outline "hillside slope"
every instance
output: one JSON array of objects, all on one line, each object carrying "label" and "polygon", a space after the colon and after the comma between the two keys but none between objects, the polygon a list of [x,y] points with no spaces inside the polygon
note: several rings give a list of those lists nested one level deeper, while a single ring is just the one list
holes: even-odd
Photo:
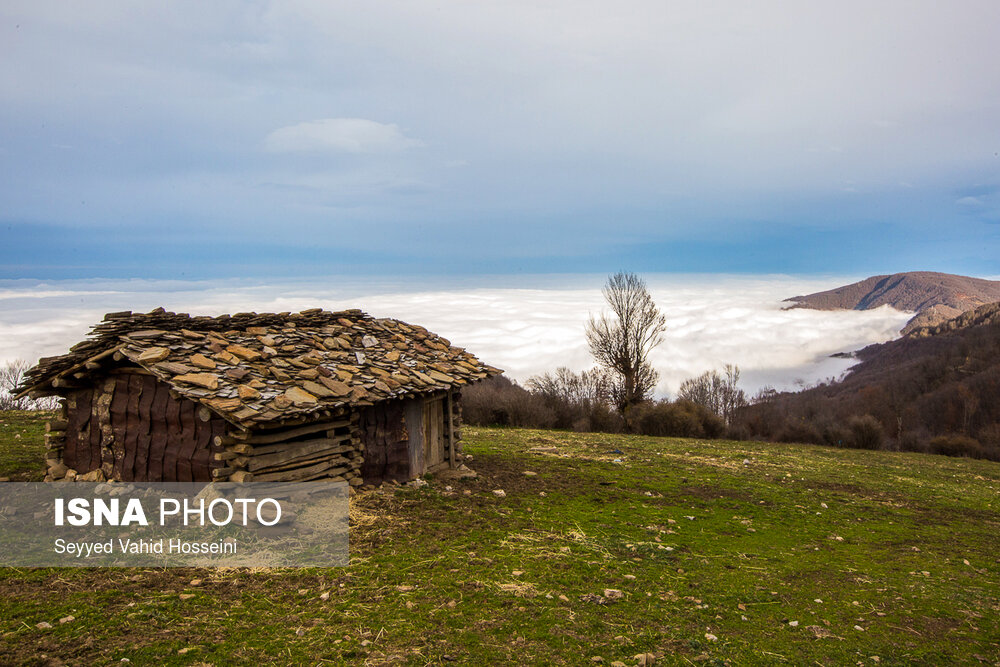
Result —
[{"label": "hillside slope", "polygon": [[845,439],[845,428],[851,418],[870,415],[877,418],[891,443],[901,448],[924,450],[935,436],[956,435],[974,439],[975,443],[965,443],[968,450],[954,452],[1000,459],[1000,303],[984,305],[937,326],[920,328],[897,340],[870,346],[855,354],[862,361],[850,370],[843,380],[795,393],[777,394],[772,400],[749,408],[745,416],[750,430],[759,436],[834,444]]},{"label": "hillside slope", "polygon": [[965,312],[991,302],[1000,301],[1000,282],[950,274],[931,272],[907,272],[888,275],[874,276],[852,284],[813,294],[793,297],[786,300],[795,304],[791,308],[808,308],[822,310],[848,309],[865,310],[887,305],[902,311],[913,311],[918,314],[904,328],[903,333],[922,327],[934,326]]},{"label": "hillside slope", "polygon": [[1000,660],[1000,567],[995,546],[1000,523],[1000,464],[887,452],[856,452],[815,447],[531,430],[465,428],[462,434],[479,478],[448,480],[433,475],[422,488],[395,486],[357,493],[351,500],[351,562],[348,567],[298,569],[0,568],[0,653],[3,664],[142,664],[525,665],[636,664],[638,654],[654,654],[657,665],[809,665],[992,664]]}]

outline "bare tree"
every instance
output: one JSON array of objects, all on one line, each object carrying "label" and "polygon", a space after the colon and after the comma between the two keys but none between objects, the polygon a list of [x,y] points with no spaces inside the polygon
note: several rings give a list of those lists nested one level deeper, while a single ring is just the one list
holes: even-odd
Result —
[{"label": "bare tree", "polygon": [[28,397],[17,398],[16,392],[31,364],[24,360],[18,359],[0,366],[0,410],[45,410],[54,409],[58,404],[58,399],[51,397],[45,397],[38,399],[32,399]]},{"label": "bare tree", "polygon": [[649,397],[659,375],[648,362],[649,352],[662,342],[662,335],[666,328],[665,320],[648,292],[644,281],[635,274],[620,272],[610,277],[603,289],[603,294],[612,312],[612,317],[603,314],[598,318],[591,317],[586,327],[586,337],[590,351],[599,364],[615,375],[611,390],[612,398],[628,424],[630,408]]},{"label": "bare tree", "polygon": [[545,397],[550,397],[567,403],[589,406],[595,404],[606,404],[610,394],[610,379],[607,372],[603,369],[594,369],[577,374],[565,367],[560,367],[553,373],[547,373],[529,378],[527,385],[530,390]]},{"label": "bare tree", "polygon": [[724,419],[726,423],[730,424],[737,410],[746,406],[748,402],[744,391],[737,386],[741,374],[738,366],[731,364],[725,364],[722,375],[716,370],[705,372],[699,377],[686,380],[681,384],[678,396],[682,399],[690,400],[711,410]]}]

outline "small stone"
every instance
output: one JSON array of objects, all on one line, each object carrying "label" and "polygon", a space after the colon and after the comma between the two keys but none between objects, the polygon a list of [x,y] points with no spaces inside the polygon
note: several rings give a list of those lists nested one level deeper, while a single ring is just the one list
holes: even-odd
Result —
[{"label": "small stone", "polygon": [[204,401],[204,404],[217,411],[226,412],[230,412],[241,409],[242,405],[240,399],[236,397],[232,397],[230,398],[210,398]]},{"label": "small stone", "polygon": [[185,593],[183,593],[178,596],[180,600],[184,601],[195,597],[195,594]]},{"label": "small stone", "polygon": [[797,621],[789,621],[788,624],[791,627],[797,627],[799,624],[799,622]]},{"label": "small stone", "polygon": [[347,396],[351,391],[350,386],[343,382],[326,377],[319,377],[317,380],[336,396]]},{"label": "small stone", "polygon": [[203,580],[199,578],[194,578],[196,579],[192,579],[189,583],[190,586],[195,587],[202,585],[203,581]]},{"label": "small stone", "polygon": [[239,398],[242,400],[250,400],[259,399],[261,396],[260,392],[256,389],[247,385],[239,385],[237,389]]},{"label": "small stone", "polygon": [[324,593],[320,594],[319,599],[325,601],[329,600],[330,596],[330,592],[322,592]]},{"label": "small stone", "polygon": [[192,355],[189,359],[189,363],[198,368],[210,370],[214,370],[217,366],[216,362],[199,353]]},{"label": "small stone", "polygon": [[303,389],[298,387],[292,387],[284,392],[284,397],[293,404],[298,405],[309,405],[317,403],[317,397]]},{"label": "small stone", "polygon": [[497,489],[492,491],[492,492],[496,497],[501,498],[505,498],[506,494],[504,490],[502,489]]},{"label": "small stone", "polygon": [[64,624],[69,623],[75,620],[75,616],[69,615],[59,619],[59,624]]},{"label": "small stone", "polygon": [[529,471],[524,471],[523,474],[524,476],[531,477],[537,476],[537,472]]},{"label": "small stone", "polygon": [[620,599],[624,597],[624,593],[620,590],[616,589],[604,589],[603,593],[605,598],[609,600],[615,600]]},{"label": "small stone", "polygon": [[825,503],[820,503],[820,506],[824,509],[828,509],[828,505]]},{"label": "small stone", "polygon": [[361,647],[367,647],[371,645],[373,643],[369,640],[365,639],[360,642]]},{"label": "small stone", "polygon": [[650,653],[641,653],[632,657],[636,660],[638,666],[642,666],[649,667],[655,663],[655,658],[654,654]]},{"label": "small stone", "polygon": [[630,580],[635,580],[637,579],[636,575],[630,574],[626,574],[625,573],[624,578]]},{"label": "small stone", "polygon": [[[102,469],[99,468],[80,475],[76,475],[75,479],[80,482],[102,482],[107,481]],[[65,478],[69,478],[68,472]]]},{"label": "small stone", "polygon": [[219,380],[216,375],[208,373],[187,373],[189,374],[180,375],[173,377],[174,381],[181,382],[198,386],[211,390],[217,390],[219,385]]},{"label": "small stone", "polygon": [[150,364],[162,361],[168,357],[170,353],[169,349],[164,347],[152,347],[141,353],[137,359],[138,363]]},{"label": "small stone", "polygon": [[334,395],[332,391],[321,384],[307,379],[302,385],[305,390],[306,391],[316,396],[323,397],[330,397]]},{"label": "small stone", "polygon": [[857,631],[864,631],[864,629],[863,627],[859,625],[855,625],[854,628]]},{"label": "small stone", "polygon": [[519,570],[515,570],[513,571],[512,572],[512,576],[521,576],[525,573],[523,571]]},{"label": "small stone", "polygon": [[304,636],[305,632],[305,630],[301,628],[297,628],[295,632],[296,636],[300,637]]},{"label": "small stone", "polygon": [[182,655],[186,654],[191,651],[196,650],[195,647],[186,647],[181,649],[180,649],[176,652],[180,655]]},{"label": "small stone", "polygon": [[713,634],[709,633],[705,633],[705,639],[711,642],[714,642],[718,640],[717,636]]},{"label": "small stone", "polygon": [[559,596],[558,594],[558,599],[564,602],[569,602],[569,598],[565,595],[564,594],[560,594]]},{"label": "small stone", "polygon": [[46,622],[40,622],[36,624],[36,628],[41,629],[50,629],[53,627],[50,623]]},{"label": "small stone", "polygon": [[591,662],[598,663],[602,663],[604,662],[604,658],[600,656],[595,655],[590,658]]},{"label": "small stone", "polygon": [[247,361],[255,361],[261,358],[261,353],[241,345],[234,344],[227,346],[226,351],[235,356]]}]

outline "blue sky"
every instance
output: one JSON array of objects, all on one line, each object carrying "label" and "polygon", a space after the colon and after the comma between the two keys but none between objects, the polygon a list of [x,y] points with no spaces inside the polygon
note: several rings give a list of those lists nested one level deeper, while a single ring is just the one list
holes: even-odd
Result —
[{"label": "blue sky", "polygon": [[387,2],[53,3],[33,1],[0,4],[0,278],[156,277],[187,278],[339,274],[456,275],[607,271],[868,274],[925,269],[980,275],[1000,275],[1000,60],[994,55],[1000,8],[996,2],[678,3],[646,2]]}]

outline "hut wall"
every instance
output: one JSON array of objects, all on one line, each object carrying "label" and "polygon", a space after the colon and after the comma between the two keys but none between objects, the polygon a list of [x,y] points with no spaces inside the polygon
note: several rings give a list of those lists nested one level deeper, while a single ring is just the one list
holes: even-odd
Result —
[{"label": "hut wall", "polygon": [[450,404],[448,394],[443,393],[400,401],[386,401],[364,409],[360,414],[361,441],[365,452],[365,461],[361,474],[365,484],[378,484],[384,481],[407,481],[440,467],[457,465],[460,407],[453,392]]},{"label": "hut wall", "polygon": [[[80,476],[100,470],[103,477],[125,481],[300,481],[330,479],[347,481],[351,486],[409,480],[439,466],[457,466],[462,459],[460,445],[461,403],[458,391],[413,399],[388,401],[350,411],[343,409],[315,416],[314,421],[300,420],[265,430],[246,431],[234,427],[204,407],[184,398],[174,398],[168,386],[147,373],[120,371],[96,381],[89,387],[68,392],[62,403],[62,415],[46,424],[48,479],[60,479],[71,469]],[[437,449],[433,456],[427,451],[433,440]]]},{"label": "hut wall", "polygon": [[50,472],[55,478],[57,470],[65,473],[57,463],[82,475],[100,469],[105,478],[123,481],[208,481],[213,478],[212,469],[222,466],[212,455],[222,449],[213,443],[214,437],[225,433],[226,422],[189,400],[172,397],[169,386],[150,375],[130,372],[122,372],[97,380],[91,387],[69,392],[65,399],[65,430],[59,455],[50,457]]},{"label": "hut wall", "polygon": [[268,482],[289,481],[307,481],[325,479],[345,481],[354,486],[361,485],[361,468],[365,461],[364,450],[360,433],[360,418],[358,413],[341,410],[335,413],[315,417],[313,421],[297,421],[271,428],[245,431],[230,426],[228,433],[215,437],[215,443],[223,450],[213,455],[223,466],[212,471],[215,479],[239,482],[262,481]]}]

